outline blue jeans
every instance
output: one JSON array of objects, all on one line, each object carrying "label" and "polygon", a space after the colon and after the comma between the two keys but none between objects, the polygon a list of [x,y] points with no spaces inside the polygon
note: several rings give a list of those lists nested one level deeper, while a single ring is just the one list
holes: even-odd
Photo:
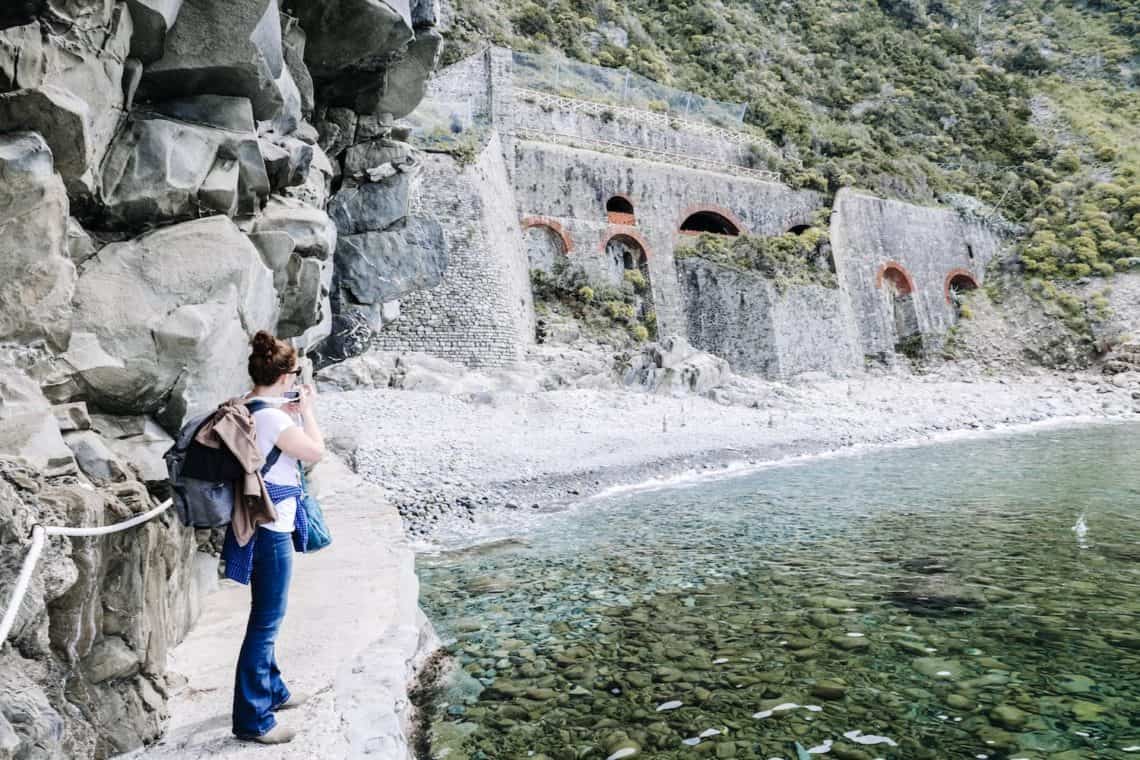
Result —
[{"label": "blue jeans", "polygon": [[285,614],[294,553],[291,534],[271,531],[261,526],[256,533],[250,586],[252,599],[249,619],[236,670],[232,723],[233,733],[240,737],[254,737],[264,735],[277,724],[273,712],[288,700],[290,695],[281,677],[275,658],[274,646],[277,633]]}]

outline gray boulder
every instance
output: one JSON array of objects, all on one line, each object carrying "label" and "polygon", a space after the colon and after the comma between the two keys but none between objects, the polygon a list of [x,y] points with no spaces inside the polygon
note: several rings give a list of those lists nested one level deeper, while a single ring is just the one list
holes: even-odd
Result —
[{"label": "gray boulder", "polygon": [[30,340],[43,337],[60,346],[66,345],[70,316],[70,302],[75,280],[75,268],[69,256],[67,235],[69,205],[64,182],[53,170],[51,150],[41,136],[30,131],[0,135],[0,339]]},{"label": "gray boulder", "polygon": [[56,167],[73,196],[86,196],[93,192],[97,182],[96,172],[121,117],[124,98],[122,83],[125,62],[129,56],[133,24],[125,5],[113,3],[91,3],[80,22],[58,28],[39,21],[0,31],[0,118],[0,133],[25,128],[40,132],[51,147]]},{"label": "gray boulder", "polygon": [[424,97],[426,85],[437,63],[443,37],[433,29],[417,31],[416,37],[399,57],[388,65],[380,84],[362,88],[355,96],[352,102],[356,110],[361,113],[390,114],[393,119],[403,118],[412,112]]},{"label": "gray boulder", "polygon": [[280,316],[276,330],[278,337],[289,338],[302,335],[310,328],[320,323],[329,309],[329,291],[331,286],[332,264],[312,258],[303,258],[293,253],[286,269],[283,286],[279,288],[281,308]]},{"label": "gray boulder", "polygon": [[121,462],[103,438],[95,431],[85,430],[67,433],[63,436],[65,443],[72,452],[80,470],[89,478],[98,484],[104,484],[112,482],[124,482],[132,477],[126,464]]},{"label": "gray boulder", "polygon": [[174,25],[184,0],[127,0],[134,24],[134,33],[131,40],[131,56],[145,63],[150,63],[162,57],[165,49],[166,36]]},{"label": "gray boulder", "polygon": [[67,248],[69,257],[76,266],[80,265],[97,251],[93,240],[76,219],[69,217],[67,224]]},{"label": "gray boulder", "polygon": [[277,231],[287,233],[294,240],[294,250],[303,256],[328,259],[336,246],[337,234],[337,227],[323,210],[310,206],[295,198],[274,196],[269,200],[260,216],[254,221],[251,232],[260,233]]},{"label": "gray boulder", "polygon": [[153,488],[163,483],[168,475],[163,455],[173,444],[173,439],[158,424],[147,418],[144,423],[142,432],[132,435],[105,439],[108,447],[116,454],[120,461],[127,463],[147,486]]},{"label": "gray boulder", "polygon": [[255,213],[269,192],[269,182],[256,133],[232,129],[253,120],[246,99],[213,97],[163,104],[162,110],[188,119],[207,118],[203,111],[217,104],[220,126],[209,126],[151,113],[136,113],[115,140],[103,165],[102,197],[110,218],[131,225],[194,218],[202,212],[220,212],[226,215]]},{"label": "gray boulder", "polygon": [[30,467],[49,476],[72,474],[76,471],[76,462],[71,451],[65,443],[54,418],[48,413],[30,413],[0,419],[0,456],[13,458],[25,463]]},{"label": "gray boulder", "polygon": [[273,120],[281,111],[286,101],[279,84],[284,68],[279,10],[276,0],[185,0],[178,16],[178,21],[168,32],[163,57],[146,67],[138,95],[157,100],[203,94],[233,95],[248,98],[252,104],[255,117],[260,120]]},{"label": "gray boulder", "polygon": [[657,343],[646,346],[625,375],[624,381],[628,385],[638,385],[648,391],[676,396],[690,394],[704,394],[721,385],[731,376],[730,366],[726,360],[709,353],[695,349],[679,336],[667,336]]},{"label": "gray boulder", "polygon": [[328,212],[341,235],[348,235],[385,230],[408,215],[411,190],[415,174],[411,171],[396,171],[378,182],[348,183],[335,194],[329,204]]},{"label": "gray boulder", "polygon": [[388,164],[399,165],[404,164],[412,160],[413,149],[408,143],[384,138],[380,138],[353,145],[346,150],[343,160],[343,171],[346,176],[363,175],[369,170]]},{"label": "gray boulder", "polygon": [[208,408],[245,388],[249,334],[259,329],[273,329],[277,319],[277,300],[270,273],[252,243],[225,217],[215,216],[162,228],[131,241],[107,245],[87,264],[75,291],[75,329],[65,358],[89,391],[91,399],[108,411],[123,413],[161,413],[160,420],[167,429],[176,428],[186,414]]},{"label": "gray boulder", "polygon": [[324,110],[315,124],[319,135],[319,144],[329,157],[336,158],[347,148],[357,142],[356,133],[359,118],[355,111],[349,108],[339,107],[331,107]]},{"label": "gray boulder", "polygon": [[408,0],[328,0],[324,2],[298,2],[294,9],[306,34],[305,60],[317,80],[332,79],[345,70],[383,70],[384,64],[390,54],[401,49],[413,39],[411,12]]},{"label": "gray boulder", "polygon": [[262,139],[260,145],[271,187],[275,192],[304,184],[310,171],[314,155],[314,146],[291,137],[279,137],[271,141]]},{"label": "gray boulder", "polygon": [[435,219],[413,216],[408,218],[402,229],[340,236],[336,253],[336,266],[339,283],[355,303],[379,306],[412,291],[438,286],[448,265],[449,257],[441,226]]},{"label": "gray boulder", "polygon": [[300,96],[301,111],[306,118],[311,117],[315,107],[314,86],[313,79],[304,61],[306,42],[306,34],[296,18],[282,14],[281,21],[283,41],[283,52],[285,64],[291,74]]}]

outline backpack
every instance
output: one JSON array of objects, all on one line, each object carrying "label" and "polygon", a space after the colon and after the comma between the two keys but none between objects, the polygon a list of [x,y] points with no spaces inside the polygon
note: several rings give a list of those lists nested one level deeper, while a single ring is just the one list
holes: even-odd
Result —
[{"label": "backpack", "polygon": [[[239,483],[245,476],[245,470],[226,446],[215,448],[196,442],[195,437],[202,426],[214,413],[210,412],[193,418],[182,426],[173,446],[164,454],[171,486],[173,505],[183,525],[199,528],[212,528],[224,526],[231,522],[235,498]],[[263,476],[275,463],[282,452],[275,445],[269,453],[261,470]],[[246,404],[252,414],[269,405],[261,401],[253,401]]]}]

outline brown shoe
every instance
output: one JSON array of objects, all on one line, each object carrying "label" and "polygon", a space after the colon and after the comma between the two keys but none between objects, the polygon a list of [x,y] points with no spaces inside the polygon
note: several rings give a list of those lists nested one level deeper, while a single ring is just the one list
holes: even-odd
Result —
[{"label": "brown shoe", "polygon": [[238,736],[238,740],[247,741],[270,745],[284,744],[290,742],[294,739],[296,734],[295,730],[286,727],[279,723],[269,731],[259,736],[248,737],[244,736]]},{"label": "brown shoe", "polygon": [[276,708],[276,711],[284,711],[297,708],[305,704],[312,698],[312,694],[305,692],[296,692],[291,694],[287,701]]}]

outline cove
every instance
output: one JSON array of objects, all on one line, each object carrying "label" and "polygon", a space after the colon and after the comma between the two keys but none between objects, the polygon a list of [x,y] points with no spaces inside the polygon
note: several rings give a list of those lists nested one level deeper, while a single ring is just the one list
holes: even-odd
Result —
[{"label": "cove", "polygon": [[454,758],[806,758],[1127,758],[1140,754],[1140,424],[1118,424],[883,450],[650,491],[619,494],[538,521],[507,543],[418,558],[422,604],[447,645],[452,664],[430,710],[432,756]]}]

